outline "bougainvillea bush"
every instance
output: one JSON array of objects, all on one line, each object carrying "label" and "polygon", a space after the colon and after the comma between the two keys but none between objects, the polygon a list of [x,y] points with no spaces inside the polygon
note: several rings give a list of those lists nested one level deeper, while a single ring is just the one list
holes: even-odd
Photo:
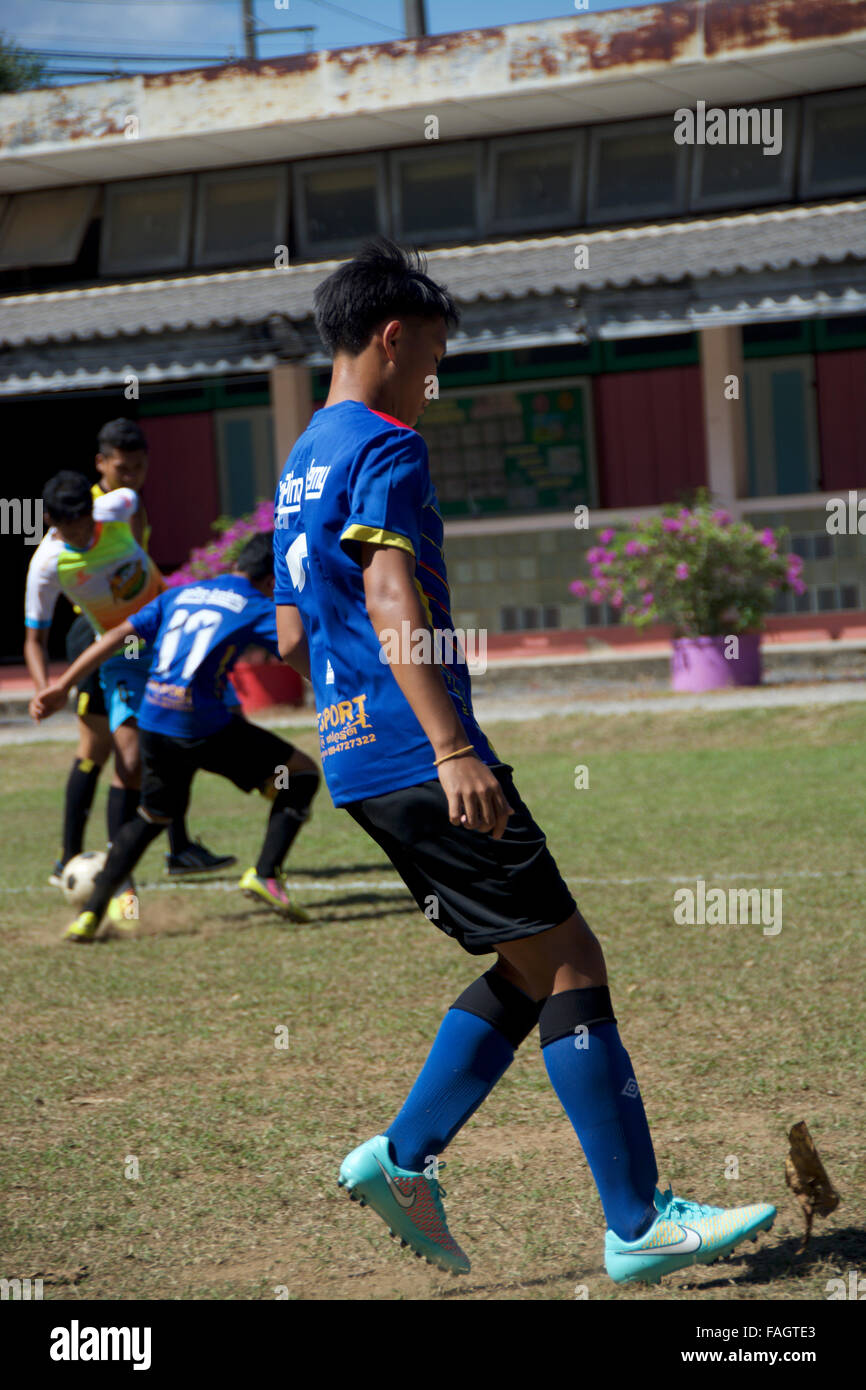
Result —
[{"label": "bougainvillea bush", "polygon": [[577,580],[570,585],[570,591],[595,603],[608,602],[628,622],[638,627],[654,623],[672,624],[675,637],[715,636],[759,631],[779,594],[791,590],[800,594],[806,588],[800,576],[802,559],[779,549],[787,534],[766,529],[759,532],[745,522],[737,522],[703,494],[692,507],[667,508],[662,515],[635,521],[627,528],[602,530],[598,544],[587,552],[592,580]]},{"label": "bougainvillea bush", "polygon": [[168,585],[177,586],[231,572],[236,559],[247,540],[259,532],[273,533],[273,500],[262,500],[253,511],[238,519],[222,517],[213,524],[213,529],[218,535],[205,546],[192,549],[186,563],[165,579]]}]

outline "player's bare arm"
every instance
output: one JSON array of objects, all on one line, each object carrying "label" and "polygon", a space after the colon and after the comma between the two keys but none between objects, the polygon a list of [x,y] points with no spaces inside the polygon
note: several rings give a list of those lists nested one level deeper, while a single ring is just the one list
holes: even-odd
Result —
[{"label": "player's bare arm", "polygon": [[288,664],[306,679],[310,679],[309,649],[301,618],[297,607],[290,605],[276,605],[276,622],[280,655],[282,660]]},{"label": "player's bare arm", "polygon": [[48,683],[47,655],[48,629],[25,628],[24,657],[30,675],[33,681],[37,694],[44,690]]},{"label": "player's bare arm", "polygon": [[[402,631],[402,622],[409,621],[412,632],[429,626],[414,583],[414,559],[404,551],[394,547],[362,543],[361,556],[367,612],[378,636],[389,630]],[[436,771],[448,799],[450,822],[493,834],[494,838],[501,838],[511,810],[493,773],[474,753],[466,753],[442,763]],[[465,748],[469,741],[446,688],[440,671],[435,665],[396,661],[390,662],[395,679],[431,743],[436,760]]]},{"label": "player's bare arm", "polygon": [[30,703],[29,711],[32,718],[37,721],[48,717],[64,707],[70,690],[118,650],[126,638],[135,634],[134,626],[127,620],[106,633],[71,664],[59,679],[41,689]]}]

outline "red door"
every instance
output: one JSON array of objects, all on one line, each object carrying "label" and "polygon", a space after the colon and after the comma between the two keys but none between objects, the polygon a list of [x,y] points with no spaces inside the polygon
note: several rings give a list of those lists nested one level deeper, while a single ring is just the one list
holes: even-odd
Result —
[{"label": "red door", "polygon": [[602,508],[656,505],[677,500],[681,492],[707,484],[700,369],[697,365],[606,374],[595,378],[595,412],[600,501]]},{"label": "red door", "polygon": [[157,564],[167,573],[184,563],[191,547],[205,544],[211,537],[211,524],[219,513],[219,501],[216,458],[212,417],[208,412],[142,418],[140,424],[147,438],[150,464],[143,495],[152,531],[150,550]]}]

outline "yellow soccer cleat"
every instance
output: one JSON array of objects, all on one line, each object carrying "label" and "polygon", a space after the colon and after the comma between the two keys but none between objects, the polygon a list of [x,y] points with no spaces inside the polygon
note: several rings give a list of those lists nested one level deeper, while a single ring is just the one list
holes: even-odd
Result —
[{"label": "yellow soccer cleat", "polygon": [[239,886],[246,896],[266,902],[270,907],[281,915],[300,923],[307,922],[311,919],[302,909],[292,904],[284,885],[282,878],[261,878],[253,866],[244,873]]},{"label": "yellow soccer cleat", "polygon": [[80,943],[93,942],[99,926],[99,920],[94,912],[83,912],[66,928],[62,939]]},{"label": "yellow soccer cleat", "polygon": [[133,887],[127,886],[109,901],[107,910],[110,921],[117,930],[129,933],[134,932],[137,926],[139,918],[139,902],[138,897]]}]

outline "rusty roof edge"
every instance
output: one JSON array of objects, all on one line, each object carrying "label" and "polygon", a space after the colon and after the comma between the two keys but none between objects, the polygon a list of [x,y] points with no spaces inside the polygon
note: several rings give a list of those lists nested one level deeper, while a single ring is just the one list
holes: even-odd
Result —
[{"label": "rusty roof edge", "polygon": [[[135,76],[64,87],[48,87],[0,96],[0,126],[9,132],[1,150],[37,157],[51,150],[88,147],[108,148],[127,137],[123,112],[140,116],[141,141],[187,139],[214,128],[173,119],[159,100],[160,91],[183,92],[209,111],[219,90],[218,109],[235,123],[217,122],[218,128],[254,130],[287,121],[282,111],[275,122],[268,109],[276,97],[268,79],[314,82],[313,88],[299,86],[293,95],[315,94],[314,109],[301,100],[297,119],[309,122],[400,107],[402,83],[412,98],[408,110],[429,102],[428,77],[441,101],[450,102],[463,74],[475,97],[522,93],[576,81],[616,79],[682,62],[700,64],[760,56],[783,49],[798,52],[866,35],[866,0],[697,0],[672,0],[625,10],[603,11],[325,51],[318,53]],[[238,96],[243,96],[244,120],[236,112]],[[246,78],[262,84],[251,91]],[[230,83],[223,97],[221,83]]]}]

